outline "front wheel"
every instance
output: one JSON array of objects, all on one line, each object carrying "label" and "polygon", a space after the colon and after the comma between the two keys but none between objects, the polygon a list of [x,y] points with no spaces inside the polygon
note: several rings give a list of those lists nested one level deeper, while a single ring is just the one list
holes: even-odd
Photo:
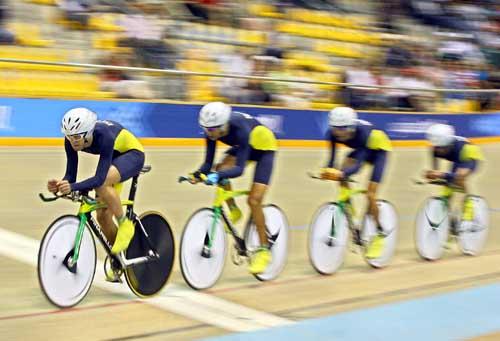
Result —
[{"label": "front wheel", "polygon": [[[221,215],[214,226],[214,220],[215,214],[213,209],[204,208],[195,212],[189,219],[182,233],[180,245],[180,262],[182,274],[187,284],[194,289],[198,290],[205,289],[212,287],[220,277],[224,267],[227,249],[226,244],[226,236]],[[210,244],[210,234],[212,231],[212,238]]]},{"label": "front wheel", "polygon": [[38,278],[42,291],[48,300],[53,304],[61,308],[66,308],[71,307],[79,303],[87,294],[91,286],[94,277],[96,265],[96,250],[94,238],[87,228],[84,229],[77,263],[71,268],[67,267],[65,263],[73,254],[75,239],[80,222],[78,216],[66,215],[57,219],[50,225],[41,241],[38,256]]},{"label": "front wheel", "polygon": [[130,289],[138,296],[143,298],[154,295],[160,291],[167,283],[173,268],[175,256],[175,246],[174,237],[170,226],[165,218],[160,214],[156,212],[144,212],[138,219],[135,224],[135,234],[126,252],[126,258],[130,259],[147,256],[151,246],[159,257],[140,264],[133,265],[125,269],[125,278]]},{"label": "front wheel", "polygon": [[[272,259],[266,270],[262,273],[253,275],[258,279],[262,281],[268,281],[277,278],[284,268],[287,260],[289,236],[289,227],[288,222],[284,213],[277,205],[265,205],[263,209],[266,225],[266,234],[271,247]],[[260,240],[256,226],[251,220],[246,226],[244,235],[247,251],[251,252],[257,250],[261,245]]]},{"label": "front wheel", "polygon": [[315,214],[309,227],[309,255],[310,261],[315,270],[321,274],[327,275],[335,273],[343,263],[348,242],[349,230],[347,218],[345,214],[338,204],[334,203],[328,203],[321,206]]},{"label": "front wheel", "polygon": [[[379,219],[383,235],[385,236],[384,241],[384,247],[380,257],[376,258],[365,258],[366,262],[371,266],[375,268],[383,268],[389,264],[395,252],[397,242],[398,230],[398,218],[397,213],[393,205],[389,202],[385,200],[377,200],[377,204],[379,212]],[[363,224],[362,241],[369,242],[379,232],[377,229],[377,225],[372,217],[366,214]]]},{"label": "front wheel", "polygon": [[426,200],[417,215],[415,226],[415,243],[418,254],[425,260],[436,260],[441,258],[447,242],[450,225],[448,207],[444,199],[437,197],[433,197]]},{"label": "front wheel", "polygon": [[469,221],[461,220],[458,232],[458,243],[463,254],[475,256],[481,252],[487,239],[489,228],[489,211],[488,204],[483,197],[470,195],[468,197],[473,202],[473,219]]}]

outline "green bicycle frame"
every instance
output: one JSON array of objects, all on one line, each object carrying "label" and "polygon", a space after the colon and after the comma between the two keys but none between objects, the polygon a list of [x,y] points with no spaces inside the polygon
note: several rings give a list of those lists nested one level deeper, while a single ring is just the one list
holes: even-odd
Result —
[{"label": "green bicycle frame", "polygon": [[432,229],[438,229],[446,218],[447,217],[450,205],[450,200],[454,192],[459,190],[453,188],[449,186],[444,186],[443,190],[441,195],[436,198],[441,201],[443,210],[442,209],[443,214],[442,215],[443,217],[439,223],[436,223],[432,222],[427,216],[427,219]]},{"label": "green bicycle frame", "polygon": [[[97,223],[96,225],[92,220],[91,213],[94,211],[107,207],[106,203],[102,203],[94,200],[89,200],[84,197],[79,208],[78,214],[79,222],[79,226],[76,235],[74,245],[73,254],[68,262],[70,266],[74,265],[78,260],[79,256],[79,252],[82,240],[84,230],[87,223],[90,219],[92,227],[95,227],[101,238],[107,243],[107,239]],[[131,206],[134,202],[130,200],[122,200],[121,203],[122,206]]]},{"label": "green bicycle frame", "polygon": [[330,237],[335,237],[335,221],[340,219],[340,213],[344,214],[347,218],[349,226],[352,227],[352,216],[357,215],[351,202],[351,197],[352,197],[358,194],[365,194],[367,191],[363,189],[352,189],[348,187],[341,186],[340,191],[337,198],[337,204],[341,210],[337,211],[338,216],[333,215],[332,218]]},{"label": "green bicycle frame", "polygon": [[214,199],[212,209],[213,207],[214,214],[209,235],[208,245],[206,245],[210,250],[212,246],[212,242],[215,238],[216,228],[220,218],[223,217],[225,222],[224,226],[226,233],[230,233],[234,236],[238,236],[234,228],[229,219],[226,218],[222,206],[224,202],[235,197],[244,195],[248,195],[250,191],[246,190],[229,191],[225,190],[222,186],[217,186],[216,190],[216,194]]}]

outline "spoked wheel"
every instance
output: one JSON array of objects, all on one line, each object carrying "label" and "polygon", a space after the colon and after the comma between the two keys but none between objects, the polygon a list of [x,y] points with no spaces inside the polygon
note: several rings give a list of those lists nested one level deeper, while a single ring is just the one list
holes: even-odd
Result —
[{"label": "spoked wheel", "polygon": [[343,263],[348,242],[349,231],[348,226],[348,222],[346,216],[336,203],[327,203],[320,207],[314,216],[309,228],[309,257],[312,265],[320,274],[332,274],[336,272]]},{"label": "spoked wheel", "polygon": [[182,274],[187,284],[194,289],[200,290],[209,288],[213,286],[221,276],[224,266],[227,248],[226,245],[226,235],[224,230],[222,217],[218,219],[217,223],[214,227],[212,243],[209,246],[210,234],[214,219],[214,209],[204,208],[195,212],[188,220],[182,234],[180,248],[180,262]]},{"label": "spoked wheel", "polygon": [[417,252],[423,259],[430,260],[436,260],[441,258],[447,242],[450,225],[449,213],[447,205],[444,200],[438,197],[433,197],[426,200],[417,215],[416,221],[415,240]]},{"label": "spoked wheel", "polygon": [[489,228],[489,210],[488,205],[484,198],[479,196],[469,195],[469,197],[473,204],[473,219],[470,221],[461,220],[458,232],[458,243],[462,252],[465,254],[474,256],[479,254],[482,250],[487,239]]},{"label": "spoked wheel", "polygon": [[[381,268],[387,266],[390,262],[394,254],[396,248],[398,232],[398,220],[397,213],[394,207],[390,202],[383,200],[377,200],[377,204],[379,211],[379,219],[381,224],[382,232],[385,236],[384,241],[384,248],[380,257],[376,258],[365,258],[365,261],[371,266],[375,268]],[[366,215],[363,222],[362,239],[366,244],[378,233],[377,229],[377,225],[373,218],[369,215]]]},{"label": "spoked wheel", "polygon": [[64,308],[70,307],[79,303],[87,294],[91,286],[94,277],[96,265],[96,249],[94,239],[90,232],[86,227],[84,230],[77,263],[71,267],[66,265],[68,260],[73,254],[75,239],[80,222],[78,217],[71,215],[66,215],[57,219],[50,225],[41,241],[38,257],[38,276],[40,285],[44,294],[51,303],[59,307]]},{"label": "spoked wheel", "polygon": [[170,226],[164,217],[160,214],[156,212],[145,212],[139,218],[140,224],[136,220],[135,227],[135,234],[126,252],[126,258],[130,259],[147,256],[151,245],[159,257],[150,261],[130,266],[125,269],[125,277],[128,285],[134,294],[140,297],[149,297],[159,292],[166,284],[169,278],[173,268],[175,256],[175,246],[174,237]]},{"label": "spoked wheel", "polygon": [[[271,247],[272,258],[271,262],[263,273],[255,274],[256,278],[262,281],[267,281],[275,279],[283,270],[285,266],[288,252],[289,230],[288,222],[284,213],[277,205],[265,205],[263,209],[267,229],[266,233]],[[245,229],[245,243],[247,251],[251,252],[256,250],[261,245],[256,226],[250,220]]]}]

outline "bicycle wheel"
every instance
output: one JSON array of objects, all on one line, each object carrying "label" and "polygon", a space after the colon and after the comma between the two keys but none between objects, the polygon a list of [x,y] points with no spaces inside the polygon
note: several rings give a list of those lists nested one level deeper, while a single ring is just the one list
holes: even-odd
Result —
[{"label": "bicycle wheel", "polygon": [[[135,234],[129,246],[126,251],[126,258],[131,259],[146,256],[150,248],[150,243],[160,257],[157,259],[127,267],[124,272],[127,283],[132,292],[139,297],[149,297],[159,292],[167,283],[172,271],[175,258],[175,243],[173,234],[170,226],[165,218],[160,214],[156,212],[144,212],[139,219],[144,231],[136,220],[135,227]],[[147,239],[145,238],[149,238],[149,244]]]},{"label": "bicycle wheel", "polygon": [[215,227],[214,236],[211,247],[207,253],[208,241],[214,218],[214,210],[206,207],[195,212],[189,219],[182,233],[180,247],[180,262],[182,275],[189,286],[196,290],[205,289],[212,287],[220,277],[224,267],[227,249],[226,244],[226,236],[221,217]]},{"label": "bicycle wheel", "polygon": [[438,197],[427,198],[417,215],[415,227],[415,241],[417,252],[423,259],[430,260],[436,260],[441,258],[447,242],[450,224],[448,209],[444,200]]},{"label": "bicycle wheel", "polygon": [[[289,232],[289,226],[285,215],[279,207],[271,204],[263,207],[267,230],[266,233],[271,243],[271,247],[272,259],[266,270],[262,273],[253,275],[258,279],[262,281],[267,281],[275,279],[283,270],[286,263],[288,250]],[[257,249],[261,245],[256,226],[252,221],[249,221],[245,229],[244,237],[247,250],[251,252]]]},{"label": "bicycle wheel", "polygon": [[[371,259],[364,257],[366,262],[371,266],[375,268],[381,268],[387,266],[390,262],[394,254],[396,248],[398,232],[398,220],[397,213],[393,205],[389,202],[385,200],[377,200],[377,204],[379,211],[379,218],[385,237],[384,244],[384,248],[380,257]],[[363,222],[362,235],[363,244],[365,245],[378,233],[377,229],[377,225],[374,220],[370,215],[365,215]]]},{"label": "bicycle wheel", "polygon": [[473,256],[477,255],[482,251],[488,235],[489,229],[489,210],[487,202],[481,196],[469,195],[472,200],[474,209],[474,217],[472,221],[461,221],[459,226],[458,235],[458,243],[461,250],[464,254]]},{"label": "bicycle wheel", "polygon": [[61,308],[66,308],[71,307],[79,303],[87,294],[91,286],[94,277],[97,260],[95,242],[91,233],[86,227],[84,230],[81,243],[78,260],[74,269],[74,272],[70,271],[64,263],[73,253],[75,238],[80,222],[79,218],[73,215],[65,215],[55,220],[49,227],[42,238],[38,254],[38,278],[42,291],[47,299],[53,304]]},{"label": "bicycle wheel", "polygon": [[[327,275],[335,273],[343,263],[348,242],[349,231],[348,226],[348,222],[345,214],[336,203],[326,203],[319,208],[315,214],[309,227],[309,258],[311,263],[315,270],[321,274]],[[334,230],[332,237],[332,223]]]}]

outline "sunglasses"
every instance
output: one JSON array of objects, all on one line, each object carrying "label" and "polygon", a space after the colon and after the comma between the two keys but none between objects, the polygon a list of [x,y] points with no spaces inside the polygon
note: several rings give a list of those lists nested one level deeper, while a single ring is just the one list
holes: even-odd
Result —
[{"label": "sunglasses", "polygon": [[348,131],[353,129],[353,126],[349,125],[350,126],[333,126],[332,128],[339,131]]},{"label": "sunglasses", "polygon": [[222,129],[224,125],[218,125],[220,126],[208,127],[203,127],[203,129],[205,132],[209,132],[209,133],[218,131]]},{"label": "sunglasses", "polygon": [[82,132],[84,133],[81,133],[70,135],[67,136],[68,140],[70,140],[72,142],[77,142],[85,138],[86,132]]}]

